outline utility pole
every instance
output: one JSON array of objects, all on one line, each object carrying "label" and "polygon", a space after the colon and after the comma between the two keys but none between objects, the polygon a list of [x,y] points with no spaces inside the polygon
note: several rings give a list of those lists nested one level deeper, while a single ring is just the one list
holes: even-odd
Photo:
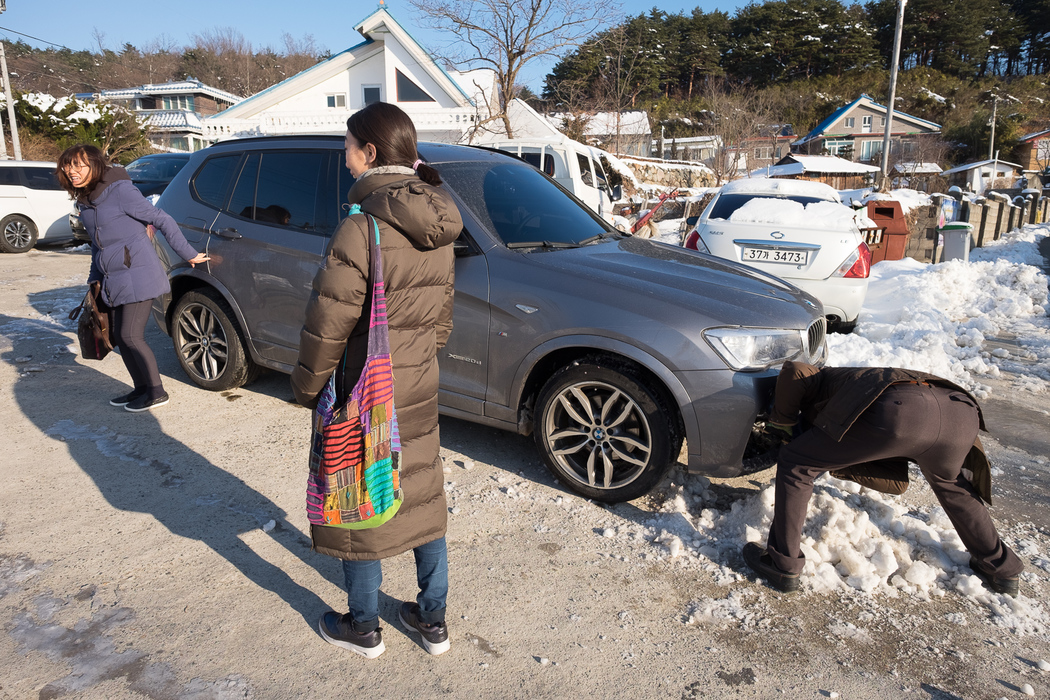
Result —
[{"label": "utility pole", "polygon": [[896,22],[890,78],[889,95],[881,158],[881,174],[883,189],[888,189],[889,180],[888,175],[888,165],[895,97],[896,86],[900,52],[900,46],[906,0],[900,0]]},{"label": "utility pole", "polygon": [[0,69],[2,73],[6,101],[11,130],[14,155],[15,160],[22,160],[17,124],[15,117],[15,111],[8,72],[4,47],[4,42],[0,40]]},{"label": "utility pole", "polygon": [[[0,68],[2,68],[2,74],[9,119],[11,126],[12,139],[14,154],[16,160],[21,160],[21,153],[14,108],[9,79],[4,48],[4,43],[0,40]],[[0,124],[0,155],[5,161],[7,158],[6,142],[3,136],[2,124]],[[6,10],[6,0],[0,0],[0,14]]]},{"label": "utility pole", "polygon": [[993,95],[993,113],[990,124],[991,126],[991,134],[989,150],[989,159],[991,160],[995,152],[994,147],[995,139],[996,117],[997,109],[998,95]]},{"label": "utility pole", "polygon": [[[7,148],[6,147],[6,138],[4,137],[2,119],[0,117],[0,160],[8,160]],[[0,13],[3,13],[6,9],[6,0],[0,0]]]}]

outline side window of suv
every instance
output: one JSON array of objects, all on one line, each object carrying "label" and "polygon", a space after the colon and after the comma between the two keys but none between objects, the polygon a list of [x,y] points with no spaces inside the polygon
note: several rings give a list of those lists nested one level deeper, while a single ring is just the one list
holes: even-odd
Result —
[{"label": "side window of suv", "polygon": [[204,203],[219,209],[223,208],[230,185],[236,174],[237,167],[241,158],[240,154],[227,155],[215,157],[207,160],[193,178],[192,187],[197,198]]},{"label": "side window of suv", "polygon": [[255,219],[263,221],[310,231],[324,230],[326,221],[319,219],[319,196],[326,173],[324,164],[327,152],[319,150],[307,151],[267,151],[262,154],[256,191]]},{"label": "side window of suv", "polygon": [[18,186],[22,184],[19,175],[19,168],[15,167],[2,167],[0,170],[0,185],[13,185]]}]

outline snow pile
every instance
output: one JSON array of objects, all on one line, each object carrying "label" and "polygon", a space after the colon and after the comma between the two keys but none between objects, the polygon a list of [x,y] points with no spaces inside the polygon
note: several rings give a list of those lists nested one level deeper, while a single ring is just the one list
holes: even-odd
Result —
[{"label": "snow pile", "polygon": [[852,209],[836,202],[825,201],[806,204],[787,199],[766,197],[754,197],[730,215],[729,221],[740,222],[774,223],[783,227],[819,228],[828,230],[849,231],[856,227],[854,219],[856,212]]},{"label": "snow pile", "polygon": [[895,201],[899,203],[905,216],[914,209],[932,204],[932,198],[926,193],[917,191],[913,189],[895,189],[888,192],[874,192],[869,188],[850,190],[844,190],[839,193],[844,203],[850,206],[866,206],[869,201]]},{"label": "snow pile", "polygon": [[[984,250],[975,250],[970,263],[957,260],[930,266],[911,259],[881,262],[873,266],[868,293],[854,334],[829,336],[829,364],[837,366],[896,366],[925,371],[950,379],[985,398],[989,390],[980,381],[981,376],[998,377],[1001,367],[1023,373],[1019,385],[1038,394],[1047,390],[1050,379],[1050,323],[1046,275],[1029,263],[1040,261],[1036,241],[1050,234],[1050,225],[1017,229]],[[1008,347],[993,347],[998,339],[1009,339]]]},{"label": "snow pile", "polygon": [[[1050,633],[1050,618],[1038,603],[1022,595],[1015,599],[989,592],[968,567],[969,555],[942,508],[909,507],[905,500],[866,489],[855,483],[827,476],[817,479],[803,531],[802,550],[806,558],[801,591],[822,594],[832,593],[889,598],[907,595],[923,600],[938,599],[953,591],[988,609],[993,623],[1022,635]],[[755,495],[732,501],[727,511],[714,508],[716,497],[710,481],[702,477],[684,479],[686,485],[675,486],[657,514],[646,523],[645,537],[667,559],[679,566],[693,566],[709,573],[722,586],[740,581],[739,555],[742,546],[749,541],[765,543],[773,512],[774,486],[770,482]],[[723,601],[704,599],[693,604],[688,623],[733,622],[745,627],[761,626],[762,619],[745,592],[736,590]],[[929,494],[929,488],[917,470],[913,470],[911,489]],[[1024,555],[1030,562],[1040,561],[1036,545],[1029,541]]]}]

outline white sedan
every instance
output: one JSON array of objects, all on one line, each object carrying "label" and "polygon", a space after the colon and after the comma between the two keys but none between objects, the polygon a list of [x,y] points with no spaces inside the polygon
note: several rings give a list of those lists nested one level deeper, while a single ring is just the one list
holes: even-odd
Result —
[{"label": "white sedan", "polygon": [[858,219],[866,217],[843,205],[837,191],[823,183],[784,179],[746,178],[727,183],[704,210],[683,241],[685,247],[748,265],[781,278],[811,294],[822,302],[831,331],[848,332],[854,327],[867,292],[871,255]]}]

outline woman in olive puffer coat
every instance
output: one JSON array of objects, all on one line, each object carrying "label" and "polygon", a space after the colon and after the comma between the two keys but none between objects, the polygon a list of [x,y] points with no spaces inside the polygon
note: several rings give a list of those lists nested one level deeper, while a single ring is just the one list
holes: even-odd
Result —
[{"label": "woman in olive puffer coat", "polygon": [[448,584],[445,536],[447,514],[438,433],[438,352],[451,333],[454,271],[453,243],[462,229],[461,215],[449,194],[441,188],[438,172],[418,159],[415,130],[409,117],[394,105],[375,103],[349,117],[346,139],[346,163],[357,180],[347,196],[351,204],[359,204],[363,213],[349,216],[336,231],[314,283],[301,338],[299,359],[291,378],[297,401],[312,407],[346,351],[341,397],[350,394],[364,364],[369,323],[366,304],[370,288],[368,238],[373,235],[372,216],[378,221],[394,379],[394,400],[400,429],[402,506],[392,519],[373,529],[350,529],[321,525],[310,526],[315,550],[343,560],[350,611],[344,615],[327,611],[318,624],[325,640],[372,659],[384,650],[378,623],[378,590],[382,578],[379,560],[414,549],[420,593],[415,601],[402,604],[400,620],[411,631],[421,633],[426,650],[435,655],[449,648],[444,608]]}]

